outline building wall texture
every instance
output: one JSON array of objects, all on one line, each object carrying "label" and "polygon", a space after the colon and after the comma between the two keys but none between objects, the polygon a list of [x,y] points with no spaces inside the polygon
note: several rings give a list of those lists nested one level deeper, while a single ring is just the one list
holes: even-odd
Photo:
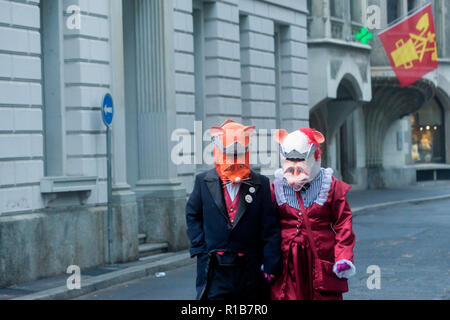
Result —
[{"label": "building wall texture", "polygon": [[[44,60],[44,33],[41,17],[42,1],[0,1],[0,197],[0,286],[8,285],[62,273],[72,264],[87,268],[107,263],[106,170],[106,130],[100,116],[100,105],[102,96],[111,89],[110,1],[63,1],[52,2],[58,12],[59,27],[46,29],[46,35],[60,35],[60,60],[49,60],[55,70],[61,64],[62,83],[60,90],[62,117],[54,120],[60,122],[59,126],[47,121],[44,114],[49,105],[44,98],[44,87],[49,79],[45,79],[43,66]],[[138,259],[136,205],[115,205],[113,211],[114,260],[118,262]],[[42,192],[41,181],[54,178],[46,175],[46,162],[53,156],[52,152],[62,154],[63,169],[60,173],[65,182],[69,192],[47,194]],[[65,25],[71,14],[65,11],[73,4],[80,8],[81,28],[70,29]],[[58,148],[45,145],[46,129],[48,133],[60,136],[62,143]],[[79,177],[93,177],[88,191],[76,192],[81,183]],[[53,131],[57,127],[63,131]]]},{"label": "building wall texture", "polygon": [[[174,198],[174,213],[164,210],[158,213],[147,198],[136,201],[134,180],[128,186],[126,153],[141,152],[127,146],[125,120],[127,106],[124,98],[124,39],[128,41],[128,34],[122,34],[122,0],[0,0],[0,287],[63,273],[72,264],[87,268],[108,262],[107,241],[107,216],[106,129],[100,117],[101,98],[109,91],[114,96],[118,115],[113,124],[113,149],[121,151],[113,154],[113,219],[114,241],[113,261],[118,262],[138,259],[138,228],[147,202],[153,215],[144,222],[156,229],[155,223],[162,223],[160,234],[167,234],[178,242],[186,240],[170,235],[184,229],[179,217],[185,215],[182,199]],[[269,141],[270,131],[279,125],[291,130],[308,124],[308,76],[306,26],[306,4],[289,1],[224,0],[217,1],[163,0],[173,7],[170,18],[174,27],[169,33],[173,46],[165,45],[168,51],[166,72],[172,72],[173,83],[166,84],[166,92],[173,92],[175,115],[175,128],[187,129],[193,145],[196,121],[201,121],[200,134],[213,125],[218,125],[230,118],[266,130],[260,134]],[[176,166],[175,175],[181,182],[185,193],[191,192],[195,174],[208,166],[189,163]],[[80,17],[80,28],[68,27],[75,17]],[[158,161],[162,163],[171,161],[169,154],[161,154]],[[194,33],[194,23],[201,26],[201,38]],[[169,132],[151,139],[171,138]],[[196,70],[202,70],[203,79],[196,78]],[[196,12],[201,12],[201,21],[195,22]],[[194,40],[200,38],[201,52]],[[171,223],[178,229],[170,231]],[[270,147],[263,150],[271,154]],[[202,64],[194,64],[197,58]]]},{"label": "building wall texture", "polygon": [[[270,130],[275,128],[279,125],[289,130],[308,125],[309,120],[308,103],[308,78],[306,24],[306,3],[300,3],[290,9],[266,1],[242,0],[203,2],[176,0],[174,4],[175,55],[177,128],[188,129],[194,145],[194,120],[202,121],[200,136],[211,126],[219,125],[227,119],[231,119],[255,126],[259,129],[266,129],[268,133],[258,132],[266,143],[259,145],[259,152],[272,152],[263,147],[271,144]],[[183,181],[188,193],[192,190],[194,177],[200,167],[193,164],[180,164],[178,168],[178,177]],[[203,43],[202,52],[195,52],[194,26],[195,20],[194,10],[202,11]],[[204,78],[202,83],[195,79],[195,54],[202,54],[204,58],[203,70]],[[282,26],[280,53],[280,63],[276,69],[275,40],[274,36],[277,25]],[[198,105],[196,98],[199,82],[203,87],[203,113],[200,117],[196,112]],[[276,72],[280,72],[280,98],[278,103],[276,96],[277,85]],[[279,116],[282,123],[276,123]],[[259,162],[256,166],[265,166]],[[273,165],[267,172],[273,171]]]},{"label": "building wall texture", "polygon": [[20,211],[37,209],[43,206],[40,196],[39,185],[44,170],[43,153],[43,126],[42,117],[43,107],[42,90],[40,28],[39,1],[18,2],[2,1],[0,5],[0,67],[0,167],[0,212]]}]

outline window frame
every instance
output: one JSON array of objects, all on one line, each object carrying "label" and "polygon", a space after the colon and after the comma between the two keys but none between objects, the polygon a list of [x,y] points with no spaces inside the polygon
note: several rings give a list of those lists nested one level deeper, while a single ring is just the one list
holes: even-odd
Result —
[{"label": "window frame", "polygon": [[64,176],[66,172],[66,153],[65,142],[66,138],[65,115],[65,103],[64,92],[65,88],[64,77],[64,27],[63,4],[61,0],[41,0],[40,5],[41,28],[42,68],[42,86],[43,108],[44,138],[44,176],[49,177]]}]

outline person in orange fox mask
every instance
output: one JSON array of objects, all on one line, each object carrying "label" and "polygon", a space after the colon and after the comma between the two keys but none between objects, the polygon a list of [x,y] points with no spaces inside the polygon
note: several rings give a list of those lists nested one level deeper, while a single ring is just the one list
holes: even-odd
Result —
[{"label": "person in orange fox mask", "polygon": [[197,299],[218,300],[236,299],[245,300],[258,300],[271,298],[269,284],[281,270],[280,247],[280,225],[271,200],[269,179],[251,170],[249,160],[249,142],[255,126],[245,126],[228,119],[222,126],[211,127],[210,131],[214,145],[215,168],[197,175],[193,189],[186,206],[187,233],[191,243],[190,253],[192,257],[197,257],[197,278],[196,283]]}]

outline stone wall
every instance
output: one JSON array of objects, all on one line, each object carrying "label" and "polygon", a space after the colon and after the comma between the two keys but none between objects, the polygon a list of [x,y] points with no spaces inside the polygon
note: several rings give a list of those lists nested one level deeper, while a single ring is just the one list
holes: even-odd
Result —
[{"label": "stone wall", "polygon": [[41,61],[41,46],[39,1],[0,1],[0,147],[0,213],[34,210],[43,207],[39,185],[44,172],[43,149],[43,111]]},{"label": "stone wall", "polygon": [[[0,287],[63,273],[71,263],[85,269],[107,263],[106,172],[106,129],[101,119],[100,108],[102,96],[112,90],[111,41],[110,37],[111,9],[109,0],[88,1],[62,0],[28,0],[24,1],[2,0],[0,6]],[[130,261],[138,259],[137,210],[134,194],[122,186],[114,198],[113,215],[114,248],[113,261],[118,262]],[[65,192],[42,193],[41,181],[56,179],[51,175],[58,175],[64,182]],[[67,22],[73,13],[66,10],[73,5],[80,7],[80,28],[69,29]],[[87,177],[91,184],[87,190],[77,192]],[[59,82],[48,76],[52,72],[61,77]],[[46,142],[46,137],[57,137],[55,145],[51,139]],[[115,176],[115,183],[123,182]],[[58,169],[48,164],[58,164]]]},{"label": "stone wall", "polygon": [[[267,131],[260,132],[256,139],[261,140],[258,151],[269,157],[274,153],[271,149],[271,131],[279,126],[288,130],[308,125],[309,116],[308,107],[308,76],[306,26],[306,3],[290,6],[291,2],[258,1],[254,0],[202,2],[174,1],[177,128],[188,129],[194,147],[194,131],[201,136],[210,126],[219,125],[227,119],[232,119]],[[183,164],[178,166],[178,176],[183,182],[188,193],[192,191],[194,176],[197,172],[206,169],[207,165]],[[269,175],[273,173],[274,163],[265,164],[258,161],[254,167],[266,167]],[[202,121],[203,126],[194,129],[194,120]],[[275,33],[279,34],[279,47],[276,52]],[[193,33],[195,27],[200,29],[202,34]],[[199,36],[202,46],[195,45]],[[203,79],[198,79],[198,72],[203,73]],[[201,65],[195,64],[202,61]],[[259,156],[255,153],[251,156]]]}]

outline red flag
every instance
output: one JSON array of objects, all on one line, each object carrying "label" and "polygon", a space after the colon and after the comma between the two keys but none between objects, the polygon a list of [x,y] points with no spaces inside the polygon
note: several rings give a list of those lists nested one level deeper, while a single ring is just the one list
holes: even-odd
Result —
[{"label": "red flag", "polygon": [[402,87],[405,87],[414,83],[428,73],[438,68],[438,63],[436,39],[432,8],[431,3],[418,11],[380,33],[379,36],[389,59],[392,67]]}]

